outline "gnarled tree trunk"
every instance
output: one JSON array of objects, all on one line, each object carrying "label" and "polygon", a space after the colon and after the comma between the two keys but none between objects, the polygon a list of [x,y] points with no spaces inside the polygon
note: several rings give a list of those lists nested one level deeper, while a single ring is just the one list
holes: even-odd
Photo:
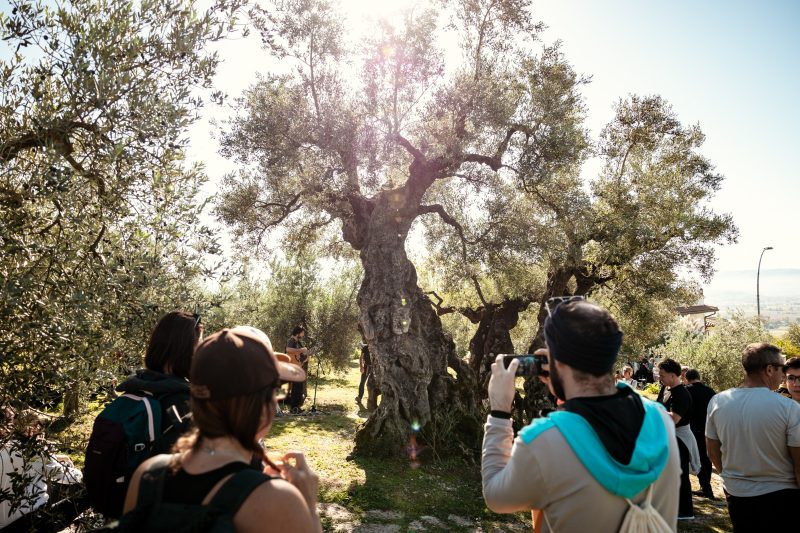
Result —
[{"label": "gnarled tree trunk", "polygon": [[477,330],[470,341],[470,356],[469,365],[476,376],[476,386],[475,390],[476,398],[479,401],[487,397],[488,382],[491,375],[491,365],[499,353],[514,354],[515,350],[511,339],[510,330],[517,325],[520,313],[526,309],[530,302],[521,299],[505,300],[499,304],[490,304],[485,306],[480,314]]},{"label": "gnarled tree trunk", "polygon": [[[473,382],[468,367],[457,360],[453,340],[444,333],[441,322],[428,298],[418,286],[415,267],[408,259],[404,244],[410,226],[417,215],[421,194],[406,186],[395,190],[382,192],[373,199],[369,212],[351,222],[355,226],[344,230],[358,234],[358,247],[364,271],[364,278],[357,297],[361,313],[359,321],[373,359],[373,371],[382,395],[379,406],[357,432],[355,454],[396,455],[409,447],[412,435],[423,444],[427,435],[439,435],[446,428],[453,443],[477,449],[481,432],[477,406],[472,395]],[[448,373],[448,366],[455,368],[458,380]]]}]

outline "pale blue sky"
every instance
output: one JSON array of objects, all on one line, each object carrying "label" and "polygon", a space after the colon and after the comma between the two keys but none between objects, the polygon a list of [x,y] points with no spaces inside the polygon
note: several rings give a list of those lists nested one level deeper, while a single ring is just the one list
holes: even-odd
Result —
[{"label": "pale blue sky", "polygon": [[583,90],[589,107],[589,125],[596,133],[612,115],[611,104],[619,97],[631,92],[644,94],[657,93],[669,100],[683,122],[699,122],[708,139],[703,149],[727,180],[712,205],[716,211],[732,213],[741,233],[738,244],[718,250],[717,270],[755,269],[763,246],[775,246],[765,254],[763,268],[800,268],[799,220],[800,182],[797,169],[800,138],[800,109],[798,102],[800,83],[800,2],[792,0],[779,1],[685,0],[659,1],[625,0],[540,0],[535,3],[535,14],[549,26],[546,39],[562,38],[564,52],[579,72],[593,75],[593,82]]}]

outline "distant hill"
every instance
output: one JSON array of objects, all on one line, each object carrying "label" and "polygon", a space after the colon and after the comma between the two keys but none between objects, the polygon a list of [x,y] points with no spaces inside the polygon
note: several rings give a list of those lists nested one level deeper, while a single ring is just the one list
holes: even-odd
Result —
[{"label": "distant hill", "polygon": [[[762,269],[760,281],[761,313],[772,322],[800,321],[800,269]],[[705,303],[719,307],[724,315],[738,309],[747,314],[756,315],[756,269],[751,270],[725,271],[717,272],[710,283],[703,286]]]}]

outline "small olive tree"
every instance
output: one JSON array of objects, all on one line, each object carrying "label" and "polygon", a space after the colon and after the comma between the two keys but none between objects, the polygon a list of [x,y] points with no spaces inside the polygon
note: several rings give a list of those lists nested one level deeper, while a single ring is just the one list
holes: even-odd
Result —
[{"label": "small olive tree", "polygon": [[665,344],[655,349],[655,355],[659,358],[671,358],[682,364],[696,369],[700,372],[702,380],[718,392],[742,384],[744,373],[741,361],[742,350],[747,344],[755,342],[768,342],[772,340],[756,317],[748,318],[739,313],[730,318],[718,321],[713,331],[707,334],[699,333],[679,321],[675,321],[667,333],[667,340]]},{"label": "small olive tree", "polygon": [[307,345],[318,348],[321,361],[335,370],[344,369],[361,340],[358,331],[358,308],[355,297],[363,273],[355,262],[343,260],[332,267],[323,268],[322,262],[306,252],[283,259],[274,259],[268,264],[268,274],[256,276],[246,267],[241,276],[206,297],[214,305],[209,308],[205,322],[209,331],[241,324],[257,327],[267,333],[277,351],[284,351],[293,326],[302,325],[307,329]]}]

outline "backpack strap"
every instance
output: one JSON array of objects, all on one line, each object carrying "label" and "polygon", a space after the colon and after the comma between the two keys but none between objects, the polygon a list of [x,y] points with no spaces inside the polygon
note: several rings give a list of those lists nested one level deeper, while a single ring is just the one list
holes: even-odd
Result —
[{"label": "backpack strap", "polygon": [[210,501],[208,505],[213,506],[221,512],[233,517],[244,502],[255,489],[262,484],[273,479],[262,472],[252,468],[246,468],[234,474],[231,478],[227,480]]},{"label": "backpack strap", "polygon": [[154,457],[147,470],[143,472],[140,478],[136,507],[141,509],[148,508],[156,509],[160,504],[163,498],[163,491],[166,477],[173,455],[159,455]]},{"label": "backpack strap", "polygon": [[640,505],[635,503],[630,499],[626,497],[625,500],[629,505],[631,507],[637,507],[641,509],[646,509],[652,505],[652,493],[655,482],[649,485],[647,489],[645,500]]},{"label": "backpack strap", "polygon": [[171,455],[157,455],[153,460],[148,469],[141,474],[136,505],[134,509],[120,518],[118,530],[122,532],[135,532],[142,531],[149,518],[154,516],[161,504],[163,497],[163,490],[166,477],[172,457]]},{"label": "backpack strap", "polygon": [[[148,422],[147,428],[149,441],[147,442],[152,443],[156,442],[157,434],[160,430],[161,420],[161,412],[155,413],[153,407],[152,401],[148,397],[148,393],[142,390],[143,394],[139,395],[130,393],[126,393],[121,396],[123,397],[142,402],[146,411]],[[133,449],[137,452],[142,450],[137,449]],[[135,446],[141,444],[135,442]]]},{"label": "backpack strap", "polygon": [[[163,415],[161,423],[160,432],[157,438],[156,450],[162,449],[161,442],[165,437],[172,441],[176,441],[180,435],[189,430],[191,426],[192,415],[188,407],[189,396],[187,392],[179,391],[177,392],[169,392],[156,396],[161,405]],[[169,453],[169,446],[163,449],[163,453]]]}]

